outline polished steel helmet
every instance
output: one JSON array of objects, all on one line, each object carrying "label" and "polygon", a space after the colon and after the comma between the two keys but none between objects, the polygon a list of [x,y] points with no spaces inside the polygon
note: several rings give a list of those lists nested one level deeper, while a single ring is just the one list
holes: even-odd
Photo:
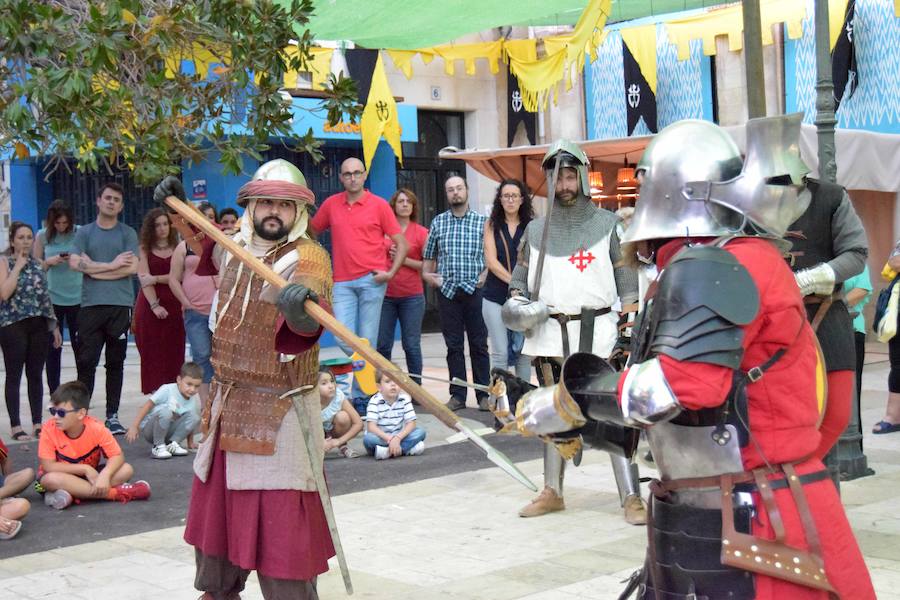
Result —
[{"label": "polished steel helmet", "polygon": [[809,194],[803,188],[803,176],[810,171],[800,158],[799,143],[801,114],[751,119],[746,125],[747,157],[742,162],[739,149],[727,132],[713,123],[696,120],[681,121],[671,125],[658,134],[648,146],[637,167],[641,183],[640,195],[631,224],[623,237],[623,243],[688,236],[708,237],[751,232],[777,237],[783,236],[788,226],[804,213],[809,203]]},{"label": "polished steel helmet", "polygon": [[253,181],[267,180],[268,181],[283,181],[299,185],[306,186],[306,179],[300,170],[293,164],[283,159],[274,159],[263,164],[257,169],[251,179]]},{"label": "polished steel helmet", "polygon": [[546,174],[553,171],[556,161],[560,160],[560,168],[567,167],[575,169],[578,172],[583,195],[590,197],[589,171],[590,161],[585,153],[577,143],[564,139],[560,139],[553,144],[545,155],[542,161],[542,167]]},{"label": "polished steel helmet", "polygon": [[741,216],[714,203],[693,200],[694,193],[687,184],[693,182],[726,182],[740,176],[742,165],[740,152],[734,141],[724,130],[712,123],[700,120],[684,120],[669,125],[656,135],[647,147],[636,168],[641,185],[632,220],[622,239],[623,243],[645,240],[692,236],[718,236],[730,233],[741,227]]},{"label": "polished steel helmet", "polygon": [[805,186],[804,177],[811,171],[800,156],[800,133],[803,113],[795,113],[790,115],[753,119],[746,124],[746,153],[742,175],[720,192],[711,192],[723,205],[742,213],[765,235],[781,237],[786,233],[788,227],[805,212],[812,196]]}]

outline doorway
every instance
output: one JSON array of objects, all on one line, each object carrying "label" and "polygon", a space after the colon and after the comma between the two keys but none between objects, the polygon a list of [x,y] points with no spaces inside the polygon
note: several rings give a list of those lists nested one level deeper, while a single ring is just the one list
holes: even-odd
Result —
[{"label": "doorway", "polygon": [[[429,228],[434,217],[447,209],[446,199],[443,189],[443,183],[451,175],[465,175],[465,162],[460,160],[445,160],[438,158],[439,151],[447,145],[465,149],[464,126],[464,113],[458,112],[418,110],[418,141],[403,143],[403,166],[397,169],[397,188],[405,187],[414,191],[419,199],[419,222]],[[423,324],[423,332],[436,332],[440,330],[437,308],[437,290],[425,285],[426,308]]]}]

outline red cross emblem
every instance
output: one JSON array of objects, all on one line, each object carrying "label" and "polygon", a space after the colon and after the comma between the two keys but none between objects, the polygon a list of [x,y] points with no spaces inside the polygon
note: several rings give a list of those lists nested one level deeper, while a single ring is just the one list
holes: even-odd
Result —
[{"label": "red cross emblem", "polygon": [[587,267],[596,257],[590,252],[585,253],[585,249],[579,249],[578,254],[573,254],[568,260],[582,273]]}]

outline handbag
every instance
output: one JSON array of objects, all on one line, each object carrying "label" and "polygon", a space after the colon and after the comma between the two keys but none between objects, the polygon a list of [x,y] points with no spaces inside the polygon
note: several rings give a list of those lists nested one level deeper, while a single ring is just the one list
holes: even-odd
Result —
[{"label": "handbag", "polygon": [[877,337],[880,342],[887,342],[893,338],[897,332],[898,306],[900,303],[900,285],[897,285],[899,277],[895,277],[891,282],[888,287],[881,291],[875,305],[875,313],[873,323],[873,329]]}]

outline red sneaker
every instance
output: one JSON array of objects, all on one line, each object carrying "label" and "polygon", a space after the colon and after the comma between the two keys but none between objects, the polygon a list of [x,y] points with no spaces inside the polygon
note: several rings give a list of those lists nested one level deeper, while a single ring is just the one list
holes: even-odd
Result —
[{"label": "red sneaker", "polygon": [[116,501],[126,503],[135,500],[147,500],[151,494],[151,488],[148,482],[143,480],[139,480],[133,483],[124,483],[114,487],[117,491]]}]

